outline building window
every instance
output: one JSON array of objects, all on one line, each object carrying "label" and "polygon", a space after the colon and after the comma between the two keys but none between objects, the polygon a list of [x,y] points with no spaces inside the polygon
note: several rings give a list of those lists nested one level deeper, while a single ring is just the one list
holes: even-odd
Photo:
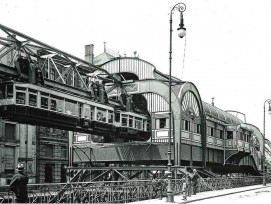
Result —
[{"label": "building window", "polygon": [[162,129],[170,127],[169,126],[169,118],[158,118],[160,119],[156,119],[156,129]]},{"label": "building window", "polygon": [[233,139],[233,131],[227,131],[227,139]]},{"label": "building window", "polygon": [[16,126],[15,124],[5,123],[5,135],[6,141],[11,142],[15,142],[16,140],[16,134],[15,136],[16,130]]},{"label": "building window", "polygon": [[196,124],[196,133],[199,133],[200,135],[200,124]]},{"label": "building window", "polygon": [[239,140],[244,140],[243,135],[244,134],[240,132],[239,134],[240,136],[239,135]]},{"label": "building window", "polygon": [[52,164],[46,163],[45,168],[45,183],[52,183],[53,181],[53,177],[54,165]]},{"label": "building window", "polygon": [[4,170],[5,174],[14,174],[15,164],[15,147],[8,147],[8,146],[4,148],[4,154],[2,158],[3,159],[2,161],[4,166]]},{"label": "building window", "polygon": [[224,135],[223,130],[217,130],[219,131],[219,135],[218,133],[220,139],[223,139],[224,137]]},{"label": "building window", "polygon": [[61,158],[67,158],[67,147],[63,146],[61,148]]},{"label": "building window", "polygon": [[214,136],[214,128],[212,126],[210,129],[210,135],[213,136]]},{"label": "building window", "polygon": [[45,150],[45,157],[49,157],[53,158],[53,145],[46,145]]},{"label": "building window", "polygon": [[189,131],[190,131],[190,121],[184,120],[184,130]]},{"label": "building window", "polygon": [[207,127],[207,134],[211,136],[214,136],[214,128],[212,127]]}]

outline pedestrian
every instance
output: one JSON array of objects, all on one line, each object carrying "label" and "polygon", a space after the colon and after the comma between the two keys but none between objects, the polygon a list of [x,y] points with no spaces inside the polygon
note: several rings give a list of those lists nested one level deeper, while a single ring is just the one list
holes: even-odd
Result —
[{"label": "pedestrian", "polygon": [[197,188],[198,182],[198,178],[199,178],[196,168],[195,170],[194,168],[193,173],[191,177],[191,181],[192,185],[191,184],[192,190],[192,194],[195,195],[196,195]]},{"label": "pedestrian", "polygon": [[192,191],[192,177],[191,173],[187,172],[187,194],[190,198],[191,197]]},{"label": "pedestrian", "polygon": [[183,195],[183,200],[187,200],[187,196],[189,196],[189,181],[190,183],[189,175],[187,174],[185,174],[183,179],[182,180],[182,186],[181,190]]},{"label": "pedestrian", "polygon": [[10,190],[14,192],[16,197],[15,200],[16,203],[24,203],[28,202],[28,197],[27,186],[29,178],[28,178],[24,172],[24,165],[22,164],[18,164],[17,168],[17,172],[13,177],[10,183]]}]

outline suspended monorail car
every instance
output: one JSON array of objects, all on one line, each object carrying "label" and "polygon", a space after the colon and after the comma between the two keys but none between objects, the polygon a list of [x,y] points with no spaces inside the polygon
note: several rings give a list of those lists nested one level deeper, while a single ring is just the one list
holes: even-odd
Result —
[{"label": "suspended monorail car", "polygon": [[73,131],[82,132],[104,136],[106,142],[113,142],[122,139],[122,141],[139,140],[144,141],[150,138],[149,116],[143,114],[132,112],[123,112],[122,110],[118,110],[112,105],[99,103],[86,98],[75,96],[70,93],[66,93],[43,86],[33,84],[10,81],[8,82],[0,83],[0,117],[17,122],[27,124],[51,127]]}]

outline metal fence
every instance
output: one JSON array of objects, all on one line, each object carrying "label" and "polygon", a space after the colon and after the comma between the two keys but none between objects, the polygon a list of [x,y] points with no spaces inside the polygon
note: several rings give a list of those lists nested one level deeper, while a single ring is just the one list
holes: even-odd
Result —
[{"label": "metal fence", "polygon": [[[28,184],[29,203],[103,203],[123,203],[165,197],[167,192],[167,179],[161,180],[147,180],[106,182],[85,182],[67,183],[35,184]],[[262,182],[262,177],[223,177],[219,178],[199,178],[197,191],[199,192],[233,188],[261,184]],[[0,203],[11,203],[14,198],[14,194],[8,190],[8,186],[0,186]],[[174,190],[174,194],[177,195],[182,194],[181,189],[183,180],[179,179],[173,179],[172,186]],[[271,177],[267,177],[267,182],[271,182]]]}]

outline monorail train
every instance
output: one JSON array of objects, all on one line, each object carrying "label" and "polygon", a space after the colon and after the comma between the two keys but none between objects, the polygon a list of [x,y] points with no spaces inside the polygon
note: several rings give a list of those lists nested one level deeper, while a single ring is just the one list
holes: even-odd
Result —
[{"label": "monorail train", "polygon": [[139,113],[120,110],[110,104],[104,104],[96,102],[86,98],[75,96],[69,93],[65,93],[54,89],[38,85],[27,83],[23,83],[12,81],[0,83],[0,117],[17,122],[34,125],[38,125],[58,128],[73,131],[89,133],[104,136],[105,142],[112,142],[120,140],[124,142],[132,140],[144,141],[149,139],[151,134],[149,122],[149,116]]}]

